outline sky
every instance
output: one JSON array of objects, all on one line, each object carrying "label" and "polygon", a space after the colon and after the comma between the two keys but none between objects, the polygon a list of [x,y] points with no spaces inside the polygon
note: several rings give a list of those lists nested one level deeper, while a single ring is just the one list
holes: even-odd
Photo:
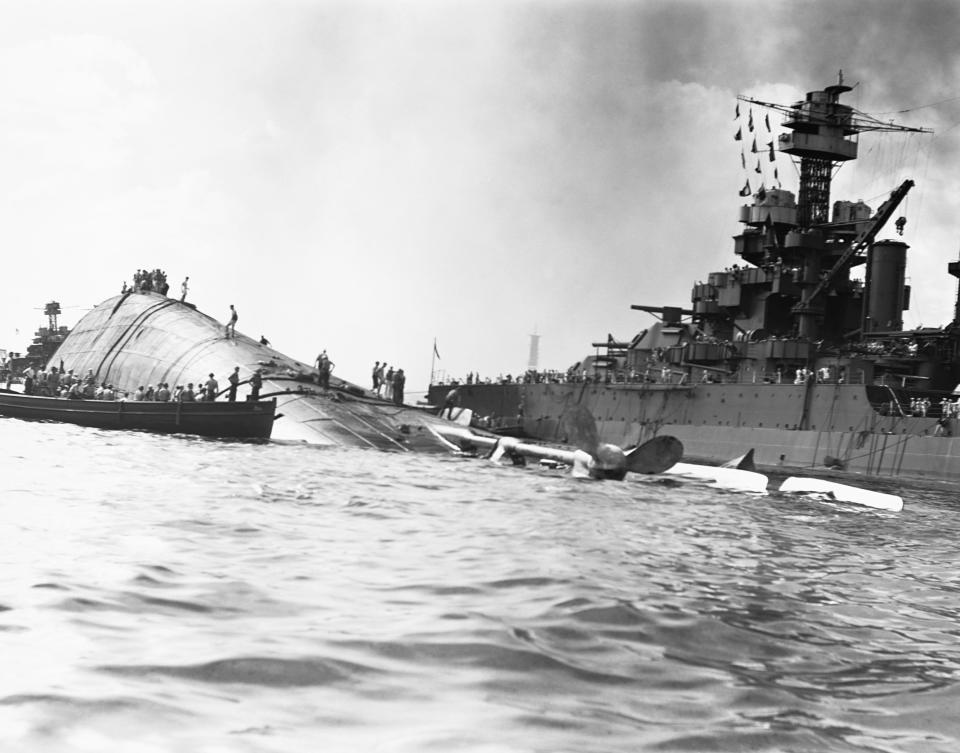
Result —
[{"label": "sky", "polygon": [[[918,183],[897,212],[907,217],[908,273],[914,292],[906,326],[946,324],[952,318],[958,285],[944,270],[960,249],[960,53],[955,41],[960,5],[952,0],[567,0],[153,1],[0,0],[0,236],[3,288],[0,294],[0,348],[24,351],[49,299],[60,301],[67,326],[120,289],[138,268],[164,268],[175,291],[189,274],[191,301],[220,320],[236,305],[239,330],[309,363],[326,348],[340,377],[366,385],[375,359],[405,369],[408,393],[425,389],[431,374],[516,374],[527,367],[531,333],[540,335],[539,367],[566,369],[609,335],[627,340],[654,320],[630,304],[686,306],[693,282],[740,260],[733,254],[741,187],[748,176],[757,188],[751,154],[743,170],[734,117],[737,94],[788,105],[836,81],[840,68],[853,90],[840,101],[886,120],[934,129],[934,134],[862,134],[859,160],[839,170],[830,199],[864,200],[875,209],[905,177]],[[783,188],[796,191],[796,169],[785,154],[776,163]]]}]

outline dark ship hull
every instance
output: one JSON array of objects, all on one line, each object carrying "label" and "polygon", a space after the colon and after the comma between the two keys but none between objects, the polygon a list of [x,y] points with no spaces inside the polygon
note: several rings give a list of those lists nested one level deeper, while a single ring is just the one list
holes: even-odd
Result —
[{"label": "dark ship hull", "polygon": [[[112,383],[118,391],[133,393],[139,388],[166,382],[172,391],[176,385],[202,384],[212,372],[222,385],[238,365],[243,383],[259,368],[262,372],[261,398],[276,400],[276,417],[271,435],[274,440],[302,441],[322,445],[371,448],[401,451],[448,452],[448,448],[429,430],[439,419],[424,412],[366,396],[363,389],[334,378],[328,390],[316,384],[314,369],[238,332],[235,338],[226,339],[223,324],[189,305],[153,292],[136,292],[111,298],[94,308],[77,323],[48,364],[66,368],[81,377],[92,371],[97,383]],[[244,400],[249,392],[249,384],[241,384],[237,400]]]},{"label": "dark ship hull", "polygon": [[[785,114],[778,152],[798,159],[799,198],[781,188],[759,189],[739,212],[744,231],[733,239],[737,263],[693,285],[689,307],[632,306],[660,319],[630,340],[593,343],[594,353],[562,373],[527,373],[518,383],[457,385],[456,401],[494,427],[503,426],[541,440],[563,440],[559,417],[571,405],[586,405],[596,418],[603,441],[626,446],[665,431],[681,440],[690,458],[715,463],[728,461],[753,448],[758,465],[840,469],[864,474],[960,480],[960,396],[953,391],[960,381],[960,295],[955,320],[943,328],[903,330],[903,312],[909,308],[910,289],[906,282],[907,245],[898,239],[876,240],[914,183],[907,180],[874,213],[863,203],[835,202],[830,216],[830,181],[834,167],[857,156],[857,135],[864,130],[918,130],[882,123],[839,103],[839,95],[851,90],[841,82],[788,107],[741,99]],[[434,385],[428,396],[433,404],[442,405],[452,385]],[[960,261],[946,265],[950,274],[960,278]],[[851,277],[851,270],[862,265],[862,279]],[[896,219],[897,232],[901,234],[907,218]],[[769,134],[770,157],[774,158],[774,136]],[[740,195],[750,196],[749,181]]]},{"label": "dark ship hull", "polygon": [[[758,466],[825,469],[842,469],[850,472],[890,477],[905,476],[960,480],[960,437],[936,435],[939,417],[904,415],[890,405],[895,398],[907,403],[907,392],[866,385],[813,383],[808,385],[753,383],[679,385],[657,384],[534,383],[465,385],[459,388],[462,406],[471,408],[477,416],[503,416],[508,425],[519,427],[524,435],[541,440],[562,442],[565,437],[560,418],[569,405],[585,404],[596,418],[602,440],[623,446],[637,444],[664,432],[680,439],[690,462],[724,463],[753,448]],[[440,403],[450,386],[434,386],[430,398]]]}]

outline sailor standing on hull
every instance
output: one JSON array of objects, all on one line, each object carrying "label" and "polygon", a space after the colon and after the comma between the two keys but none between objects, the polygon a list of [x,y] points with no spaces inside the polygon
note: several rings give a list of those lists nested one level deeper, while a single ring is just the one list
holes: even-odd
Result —
[{"label": "sailor standing on hull", "polygon": [[208,379],[205,384],[207,397],[207,400],[214,401],[219,391],[219,386],[217,381],[215,378],[214,373],[211,372]]},{"label": "sailor standing on hull", "polygon": [[233,304],[230,304],[230,311],[229,320],[225,327],[225,338],[231,338],[235,339],[236,335],[235,330],[235,326],[238,319],[238,314]]},{"label": "sailor standing on hull", "polygon": [[393,392],[394,370],[392,366],[389,366],[386,371],[384,383],[384,398],[389,401],[393,402]]},{"label": "sailor standing on hull", "polygon": [[236,402],[237,389],[240,382],[239,373],[239,366],[235,366],[234,370],[228,377],[229,386],[228,397],[228,402]]},{"label": "sailor standing on hull", "polygon": [[262,386],[262,382],[261,369],[257,368],[254,372],[252,376],[250,377],[249,382],[251,390],[250,391],[249,400],[254,401],[258,401],[260,390]]},{"label": "sailor standing on hull", "polygon": [[454,409],[460,407],[460,394],[458,386],[454,386],[446,395],[442,406],[439,413],[440,417],[445,417],[451,420],[453,419]]},{"label": "sailor standing on hull", "polygon": [[318,371],[318,384],[325,388],[329,388],[329,384],[330,374],[334,366],[330,360],[325,349],[324,349],[315,361]]}]

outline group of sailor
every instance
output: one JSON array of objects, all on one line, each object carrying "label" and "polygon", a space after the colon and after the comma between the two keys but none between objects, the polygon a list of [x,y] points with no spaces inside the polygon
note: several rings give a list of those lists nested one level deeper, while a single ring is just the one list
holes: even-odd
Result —
[{"label": "group of sailor", "polygon": [[82,378],[75,376],[73,370],[58,370],[56,366],[49,369],[38,369],[32,365],[26,368],[23,373],[23,391],[25,395],[113,400],[125,397],[125,393],[118,393],[112,384],[102,382],[98,385],[92,370],[88,370],[87,374]]},{"label": "group of sailor", "polygon": [[134,292],[157,292],[163,295],[167,294],[169,287],[165,271],[159,269],[149,270],[143,270],[139,269],[134,273],[133,286],[128,286],[127,281],[123,282],[121,293]]},{"label": "group of sailor", "polygon": [[49,371],[45,369],[38,369],[33,365],[29,365],[23,372],[23,393],[27,395],[48,396],[54,397],[69,395],[75,384],[78,390],[82,390],[83,386],[89,381],[91,389],[95,382],[92,371],[88,372],[87,379],[82,380],[74,376],[73,369],[66,372],[59,370],[55,367],[51,367]]},{"label": "group of sailor", "polygon": [[[75,376],[73,370],[39,369],[31,365],[23,371],[23,391],[25,395],[81,399],[174,402],[215,401],[219,393],[218,384],[212,372],[204,383],[198,381],[196,390],[192,382],[185,385],[176,385],[172,391],[167,383],[138,387],[133,393],[118,391],[113,385],[106,382],[97,383],[93,370],[89,369],[84,377]],[[239,376],[239,367],[235,367],[228,379],[228,400],[235,401],[237,388],[241,382]],[[251,387],[250,399],[257,400],[262,383],[262,372],[258,368],[248,381]]]},{"label": "group of sailor", "polygon": [[392,402],[398,405],[402,405],[404,400],[404,393],[406,377],[403,368],[395,369],[386,362],[376,361],[371,371],[372,389],[376,396]]},{"label": "group of sailor", "polygon": [[[84,377],[75,376],[73,369],[64,371],[52,366],[49,370],[37,368],[31,365],[23,371],[23,391],[25,395],[82,399],[110,400],[131,399],[129,393],[117,391],[113,384],[102,382],[98,384],[91,368]],[[166,385],[160,385],[158,389],[150,388],[150,397],[132,398],[165,401],[171,400],[170,392]],[[142,394],[143,387],[137,393]]]},{"label": "group of sailor", "polygon": [[960,396],[958,398],[952,401],[947,398],[942,398],[940,402],[941,412],[942,417],[947,418],[960,418]]},{"label": "group of sailor", "polygon": [[870,355],[882,355],[907,356],[914,357],[918,355],[920,348],[920,343],[915,339],[908,340],[901,338],[893,341],[880,341],[874,340],[861,343],[855,343],[848,346],[849,350],[854,353],[859,352],[866,353]]},{"label": "group of sailor", "polygon": [[[896,404],[891,402],[889,409],[893,411],[895,415],[908,415],[914,417],[924,417],[937,415],[937,409],[932,401],[927,397],[919,398],[910,398],[908,409],[901,405],[899,411]],[[939,415],[941,420],[960,418],[960,396],[954,400],[944,397],[939,402]]]},{"label": "group of sailor", "polygon": [[[585,377],[586,371],[582,375],[574,370],[565,372],[556,370],[545,370],[541,371],[529,370],[522,375],[500,374],[496,377],[483,377],[477,372],[468,372],[464,380],[456,379],[451,379],[448,384],[455,385],[463,384],[470,385],[510,384],[555,383],[586,381]],[[441,385],[448,383],[445,378],[440,378],[437,383]]]},{"label": "group of sailor", "polygon": [[797,368],[795,372],[794,385],[801,385],[814,380],[825,383],[833,381],[833,374],[831,366],[825,366],[815,370],[804,367]]}]

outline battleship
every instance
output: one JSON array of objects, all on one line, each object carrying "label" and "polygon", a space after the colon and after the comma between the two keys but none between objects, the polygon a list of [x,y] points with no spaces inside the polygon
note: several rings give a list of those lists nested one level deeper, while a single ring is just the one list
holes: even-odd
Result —
[{"label": "battleship", "polygon": [[[771,161],[776,150],[798,163],[798,194],[777,185],[752,191],[748,181],[739,194],[752,200],[739,209],[740,233],[733,238],[736,263],[692,285],[690,304],[671,306],[631,305],[654,318],[653,324],[629,339],[608,338],[592,344],[593,352],[563,372],[534,372],[495,383],[431,384],[427,400],[439,406],[468,408],[505,433],[538,440],[564,442],[563,414],[582,405],[595,417],[601,440],[623,446],[635,445],[666,432],[682,441],[688,459],[719,464],[753,449],[757,466],[802,468],[873,477],[915,477],[960,480],[960,293],[952,322],[941,327],[904,329],[903,315],[909,308],[911,291],[906,278],[907,245],[901,239],[906,218],[896,215],[914,181],[895,185],[875,211],[864,202],[835,201],[830,212],[831,182],[837,167],[857,158],[860,133],[874,131],[930,132],[880,121],[839,101],[851,88],[840,81],[787,106],[739,96],[736,108],[749,107],[752,133],[754,108],[781,113],[783,132],[768,144]],[[960,261],[946,263],[947,274],[960,278]],[[880,236],[893,217],[894,238]],[[746,144],[742,127],[734,138]]]},{"label": "battleship", "polygon": [[9,374],[19,374],[28,366],[32,364],[46,364],[69,334],[69,327],[59,324],[58,317],[63,313],[59,301],[49,301],[44,307],[43,311],[47,318],[48,326],[38,328],[32,341],[28,346],[26,352],[12,351],[0,351],[4,357],[0,364],[0,379],[5,380]]}]

